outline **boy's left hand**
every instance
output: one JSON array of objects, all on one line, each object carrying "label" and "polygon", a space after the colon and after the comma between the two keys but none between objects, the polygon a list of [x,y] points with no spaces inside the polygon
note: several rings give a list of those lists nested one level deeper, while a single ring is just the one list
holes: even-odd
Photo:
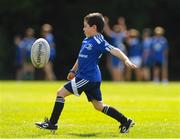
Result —
[{"label": "boy's left hand", "polygon": [[75,76],[75,74],[71,72],[69,72],[67,78],[68,80],[72,80]]},{"label": "boy's left hand", "polygon": [[136,69],[138,67],[134,64],[133,64],[129,59],[125,61],[125,65],[129,68],[132,69]]}]

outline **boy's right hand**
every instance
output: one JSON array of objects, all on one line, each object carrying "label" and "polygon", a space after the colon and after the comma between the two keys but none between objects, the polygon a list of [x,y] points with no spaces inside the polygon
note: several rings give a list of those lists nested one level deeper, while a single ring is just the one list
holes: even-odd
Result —
[{"label": "boy's right hand", "polygon": [[70,71],[67,76],[67,80],[71,80],[75,77],[75,73],[74,73]]},{"label": "boy's right hand", "polygon": [[132,69],[136,69],[138,67],[136,65],[132,63],[128,58],[125,62],[125,64],[128,68]]}]

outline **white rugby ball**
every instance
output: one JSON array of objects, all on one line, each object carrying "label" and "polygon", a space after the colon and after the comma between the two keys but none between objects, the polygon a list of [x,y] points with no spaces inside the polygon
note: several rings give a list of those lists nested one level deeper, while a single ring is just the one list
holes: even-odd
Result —
[{"label": "white rugby ball", "polygon": [[31,48],[31,61],[34,67],[38,68],[42,68],[43,67],[48,63],[50,55],[50,47],[48,43],[45,39],[41,38],[40,38],[36,40],[33,44]]}]

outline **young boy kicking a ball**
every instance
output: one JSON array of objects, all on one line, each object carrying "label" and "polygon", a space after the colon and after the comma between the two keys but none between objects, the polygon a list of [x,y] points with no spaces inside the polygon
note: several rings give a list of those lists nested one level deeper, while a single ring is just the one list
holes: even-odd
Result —
[{"label": "young boy kicking a ball", "polygon": [[68,81],[62,88],[57,91],[57,96],[53,110],[51,116],[49,120],[47,119],[43,122],[36,122],[35,124],[39,127],[44,129],[53,130],[57,130],[58,128],[57,123],[64,106],[65,100],[66,97],[73,94],[77,96],[80,96],[82,92],[86,92],[85,93],[88,99],[93,105],[95,109],[117,120],[120,124],[120,133],[127,133],[130,127],[134,126],[134,122],[130,119],[126,117],[116,109],[110,106],[103,104],[102,99],[100,87],[102,79],[101,78],[101,73],[99,68],[98,63],[103,53],[107,52],[117,57],[124,62],[124,63],[128,68],[135,69],[136,67],[121,50],[110,45],[104,38],[102,34],[104,26],[104,19],[101,13],[91,13],[84,17],[84,25],[83,30],[86,37],[83,41],[81,47],[77,60],[67,76]]}]

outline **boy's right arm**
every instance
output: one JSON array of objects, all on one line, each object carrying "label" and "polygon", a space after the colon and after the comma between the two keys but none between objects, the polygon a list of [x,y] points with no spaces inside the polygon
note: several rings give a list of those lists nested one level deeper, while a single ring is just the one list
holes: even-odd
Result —
[{"label": "boy's right arm", "polygon": [[74,78],[78,68],[78,61],[77,59],[73,67],[69,72],[67,78],[68,80],[72,80]]}]

